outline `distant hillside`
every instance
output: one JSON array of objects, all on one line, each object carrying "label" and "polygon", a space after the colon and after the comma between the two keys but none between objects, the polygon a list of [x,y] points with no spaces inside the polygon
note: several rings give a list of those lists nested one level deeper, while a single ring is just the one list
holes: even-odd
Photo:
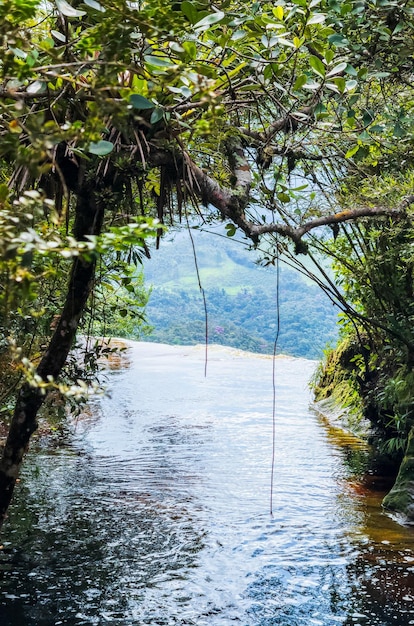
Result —
[{"label": "distant hillside", "polygon": [[[256,257],[254,251],[248,251],[243,246],[224,236],[193,230],[192,234],[194,241],[201,282],[206,297],[208,314],[209,342],[221,344],[257,352],[272,353],[277,329],[277,286],[276,271],[274,267],[265,268],[255,264]],[[147,284],[152,284],[152,292],[147,311],[148,322],[154,329],[148,340],[173,344],[190,344],[203,343],[205,339],[205,319],[203,299],[199,288],[191,240],[188,232],[182,231],[169,236],[161,242],[160,250],[152,252],[152,258],[145,262],[145,276]],[[319,288],[305,280],[302,275],[282,265],[280,275],[279,295],[280,305],[280,332],[277,351],[292,355],[313,358],[319,358],[326,344],[335,340],[337,333],[336,324],[338,311]]]}]

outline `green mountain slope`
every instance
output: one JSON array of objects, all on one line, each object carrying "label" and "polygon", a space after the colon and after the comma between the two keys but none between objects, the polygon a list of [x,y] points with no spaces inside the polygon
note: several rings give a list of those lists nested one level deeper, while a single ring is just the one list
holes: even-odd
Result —
[{"label": "green mountain slope", "polygon": [[[264,268],[255,263],[256,255],[231,239],[215,234],[194,230],[192,234],[201,284],[206,298],[209,342],[221,344],[257,352],[272,353],[278,326],[277,303],[278,286],[275,267]],[[152,292],[147,310],[148,323],[155,328],[148,340],[177,344],[192,344],[205,342],[206,327],[204,304],[199,286],[192,243],[188,231],[178,232],[162,241],[159,250],[153,251],[151,259],[145,262],[146,283],[152,284]],[[280,329],[277,352],[310,358],[319,358],[326,344],[335,340],[336,331],[337,310],[319,288],[308,282],[297,272],[281,265],[279,291],[279,309]],[[176,245],[170,245],[172,236]]]}]

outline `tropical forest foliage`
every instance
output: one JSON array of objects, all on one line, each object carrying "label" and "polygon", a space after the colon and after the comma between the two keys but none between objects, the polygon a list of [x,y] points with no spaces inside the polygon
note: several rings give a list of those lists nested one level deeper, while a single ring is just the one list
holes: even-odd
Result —
[{"label": "tropical forest foliage", "polygon": [[[255,262],[256,252],[247,250],[233,238],[223,239],[221,228],[208,232],[192,231],[193,247],[188,233],[175,234],[172,240],[166,239],[157,254],[144,262],[146,282],[152,287],[145,317],[152,330],[145,340],[184,345],[205,343],[207,322],[207,342],[271,355],[276,347],[277,353],[316,359],[321,358],[327,343],[334,344],[337,337],[338,310],[320,288],[296,271],[282,265],[278,276],[273,267],[264,267]],[[207,317],[198,282],[198,277],[202,286],[206,303]],[[175,250],[179,244],[181,257],[176,261]],[[195,259],[198,264],[199,278],[195,272]],[[138,325],[138,334],[143,332]]]}]

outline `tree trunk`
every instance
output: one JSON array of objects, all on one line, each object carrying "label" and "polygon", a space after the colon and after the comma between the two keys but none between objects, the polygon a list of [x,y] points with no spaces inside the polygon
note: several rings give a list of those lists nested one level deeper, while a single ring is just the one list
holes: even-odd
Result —
[{"label": "tree trunk", "polygon": [[[96,259],[88,260],[77,258],[73,262],[66,298],[59,321],[52,336],[47,349],[37,368],[38,375],[46,382],[50,375],[55,379],[59,376],[74,341],[79,322],[90,294],[95,273]],[[37,414],[45,399],[38,388],[25,383],[19,391],[9,431],[0,462],[0,528],[4,521],[13,493],[14,488],[31,436],[37,428]],[[75,233],[78,240],[84,240],[86,235],[99,234],[101,230],[104,210],[96,187],[85,183],[78,189],[76,206]]]}]

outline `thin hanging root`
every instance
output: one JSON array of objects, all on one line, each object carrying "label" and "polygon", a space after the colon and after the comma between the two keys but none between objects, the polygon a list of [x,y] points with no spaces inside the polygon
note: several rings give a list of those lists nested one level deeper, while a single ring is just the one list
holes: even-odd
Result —
[{"label": "thin hanging root", "polygon": [[270,493],[270,515],[273,515],[273,502],[274,480],[275,459],[276,447],[276,374],[275,370],[277,349],[280,332],[280,273],[279,254],[279,245],[277,241],[276,250],[276,322],[277,324],[273,350],[272,365],[272,451],[271,470]]},{"label": "thin hanging root", "polygon": [[191,231],[188,218],[188,214],[186,211],[185,216],[186,214],[187,229],[189,234],[192,247],[193,254],[196,272],[199,288],[202,296],[203,302],[205,321],[205,359],[204,376],[207,377],[208,353],[208,314],[207,301],[205,291],[202,285],[197,256],[194,240]]},{"label": "thin hanging root", "polygon": [[[140,139],[136,130],[133,131],[136,141],[136,147],[138,150],[140,154],[142,167],[145,169],[147,164],[144,152],[142,145],[142,141]],[[145,137],[141,131],[140,134],[145,140],[146,146],[147,155],[148,153],[148,149],[149,147],[147,142],[146,141]]]}]

